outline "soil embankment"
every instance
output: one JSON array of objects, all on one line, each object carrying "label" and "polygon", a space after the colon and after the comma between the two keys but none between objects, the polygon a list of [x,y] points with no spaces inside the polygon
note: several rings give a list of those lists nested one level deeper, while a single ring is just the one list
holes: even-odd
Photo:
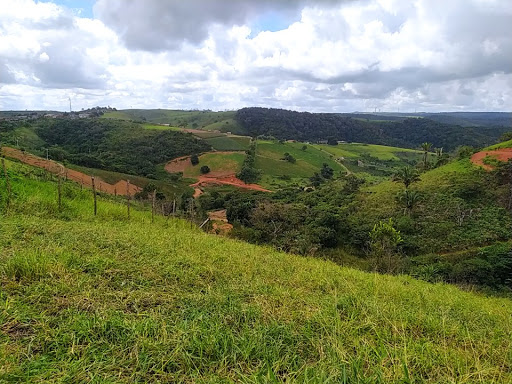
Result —
[{"label": "soil embankment", "polygon": [[[51,160],[47,160],[14,148],[7,147],[3,147],[1,152],[10,158],[16,159],[26,164],[45,169],[51,173],[59,175],[87,187],[92,187],[92,181],[91,176],[78,171],[67,168],[61,164]],[[106,182],[99,177],[95,177],[95,186],[97,191],[114,195],[127,195],[128,191],[128,184],[126,180],[121,180],[113,185]],[[131,197],[142,189],[134,184],[130,184],[129,191]]]},{"label": "soil embankment", "polygon": [[239,188],[252,190],[264,192],[272,192],[264,188],[257,184],[247,184],[245,183],[234,175],[223,176],[219,177],[213,176],[202,175],[196,183],[189,185],[192,187],[197,188],[210,186],[217,185],[229,185],[234,186]]},{"label": "soil embankment", "polygon": [[[210,186],[221,185],[229,185],[244,189],[266,192],[272,192],[269,190],[264,188],[257,184],[247,184],[237,178],[232,169],[220,170],[213,171],[205,175],[198,176],[198,181],[190,185],[190,187],[194,188],[194,198],[198,197],[203,193],[202,188]],[[167,163],[165,167],[165,170],[170,173],[174,173],[181,172],[185,173],[188,168],[192,167],[190,160],[190,156],[185,156],[183,157],[177,158]],[[229,151],[224,151],[220,152],[215,152],[215,154],[231,154],[237,152]]]},{"label": "soil embankment", "polygon": [[471,158],[472,163],[476,165],[480,166],[487,170],[491,170],[495,168],[490,165],[484,163],[484,159],[488,156],[495,158],[500,161],[505,162],[512,158],[512,148],[503,148],[503,149],[484,151],[479,152],[474,154]]}]

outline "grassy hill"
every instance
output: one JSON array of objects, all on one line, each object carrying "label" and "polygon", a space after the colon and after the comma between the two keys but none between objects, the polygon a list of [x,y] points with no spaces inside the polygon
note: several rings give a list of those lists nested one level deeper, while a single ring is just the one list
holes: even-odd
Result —
[{"label": "grassy hill", "polygon": [[123,206],[100,198],[98,216],[93,218],[90,193],[66,184],[63,212],[57,210],[55,184],[41,180],[36,170],[7,161],[15,198],[6,214],[4,179],[0,178],[0,206],[2,210],[0,238],[0,382],[236,382],[436,383],[443,382],[472,383],[503,383],[511,381],[512,341],[511,301],[464,292],[452,286],[420,282],[408,277],[395,277],[371,274],[340,267],[328,262],[281,253],[272,250],[202,233],[183,221],[159,218],[151,225],[149,213],[135,210],[130,221],[125,218]]},{"label": "grassy hill", "polygon": [[129,110],[110,111],[105,113],[102,117],[109,119],[117,119],[141,121],[160,124],[165,124],[192,129],[212,130],[218,130],[222,132],[231,132],[235,134],[243,134],[246,132],[235,119],[236,112],[190,111],[178,110],[155,109],[127,109]]}]

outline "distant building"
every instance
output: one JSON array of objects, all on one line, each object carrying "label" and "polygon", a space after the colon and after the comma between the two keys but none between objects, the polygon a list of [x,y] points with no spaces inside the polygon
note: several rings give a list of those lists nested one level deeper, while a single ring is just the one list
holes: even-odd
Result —
[{"label": "distant building", "polygon": [[318,144],[328,144],[328,141],[326,140],[320,140],[319,139]]}]

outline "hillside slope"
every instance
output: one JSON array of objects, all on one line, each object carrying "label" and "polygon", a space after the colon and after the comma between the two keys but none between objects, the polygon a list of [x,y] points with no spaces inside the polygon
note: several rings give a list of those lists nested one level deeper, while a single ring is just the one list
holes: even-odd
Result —
[{"label": "hillside slope", "polygon": [[148,214],[136,211],[129,222],[123,216],[124,207],[101,199],[98,217],[92,215],[90,194],[66,184],[63,212],[59,212],[55,201],[56,185],[42,180],[34,169],[8,162],[14,196],[5,215],[6,194],[2,175],[0,182],[0,382],[257,382],[418,383],[422,382],[503,383],[512,381],[512,302],[506,299],[490,298],[464,292],[452,286],[420,282],[408,277],[393,277],[370,274],[340,267],[328,262],[281,253],[265,248],[204,234],[183,221],[158,218],[152,225]]},{"label": "hillside slope", "polygon": [[401,121],[377,121],[368,119],[354,118],[345,114],[298,112],[278,109],[258,108],[243,108],[236,112],[236,119],[250,136],[270,135],[280,139],[291,139],[305,141],[339,140],[372,144],[377,144],[402,147],[417,148],[424,142],[430,142],[435,147],[442,147],[446,150],[452,150],[461,145],[469,145],[477,147],[486,146],[495,143],[504,132],[510,130],[510,126],[482,127],[467,127],[435,121],[425,118],[408,118]]}]

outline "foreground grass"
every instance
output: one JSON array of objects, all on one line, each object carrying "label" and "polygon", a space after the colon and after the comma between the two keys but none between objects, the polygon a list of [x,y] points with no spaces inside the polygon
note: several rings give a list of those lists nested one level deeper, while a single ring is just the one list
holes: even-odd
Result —
[{"label": "foreground grass", "polygon": [[55,184],[13,175],[16,200],[7,214],[0,217],[0,381],[13,382],[268,382],[421,383],[504,383],[512,381],[512,302],[506,299],[489,298],[461,291],[451,286],[419,282],[411,278],[375,275],[340,267],[328,262],[280,253],[266,248],[204,234],[183,221],[159,219],[151,226],[147,213],[136,211],[130,222],[115,213],[116,202],[101,201],[102,210],[96,219],[89,213],[87,197],[69,199],[63,214],[50,209]]}]

